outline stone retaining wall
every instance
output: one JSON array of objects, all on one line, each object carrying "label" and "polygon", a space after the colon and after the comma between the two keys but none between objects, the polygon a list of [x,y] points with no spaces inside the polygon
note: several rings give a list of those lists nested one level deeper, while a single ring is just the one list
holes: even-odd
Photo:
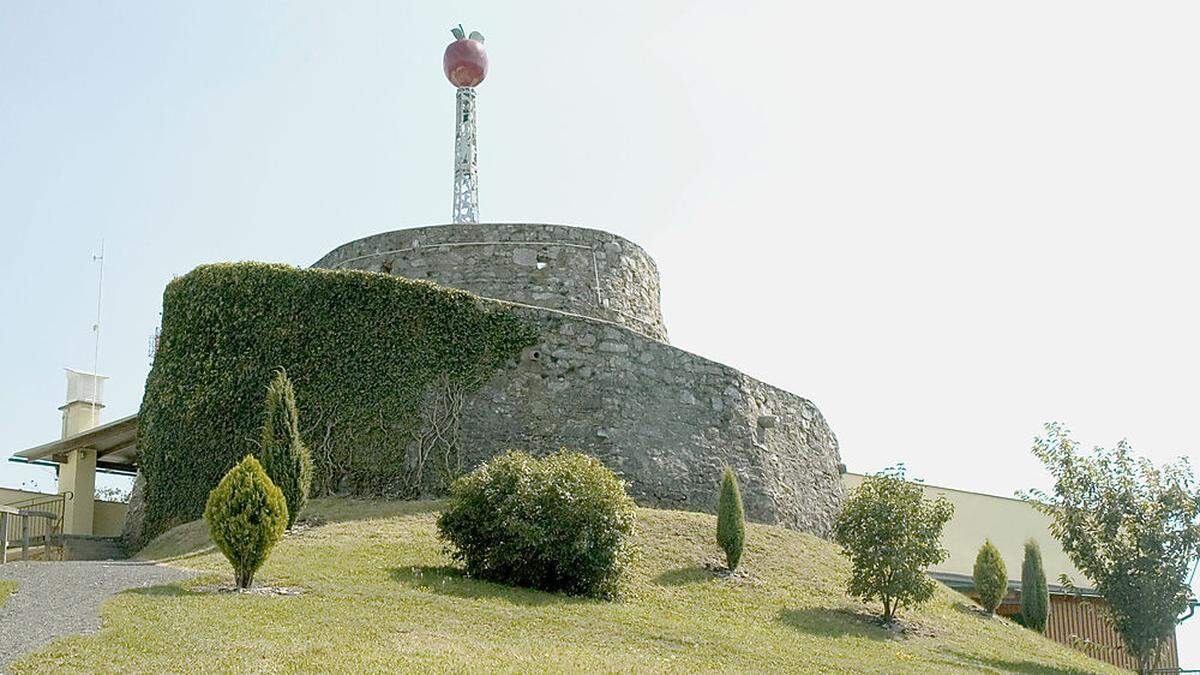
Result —
[{"label": "stone retaining wall", "polygon": [[526,349],[515,367],[500,371],[469,399],[463,411],[462,436],[468,467],[510,447],[542,453],[565,447],[596,456],[628,481],[630,493],[640,505],[714,512],[723,462],[729,464],[738,475],[748,519],[828,536],[843,496],[837,439],[816,407],[807,400],[747,376],[734,369],[646,337],[620,326],[580,316],[519,306],[512,310],[541,329],[539,344]]}]

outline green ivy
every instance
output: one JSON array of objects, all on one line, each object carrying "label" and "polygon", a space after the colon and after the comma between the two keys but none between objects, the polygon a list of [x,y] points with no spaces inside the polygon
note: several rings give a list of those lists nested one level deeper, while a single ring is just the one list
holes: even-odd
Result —
[{"label": "green ivy", "polygon": [[139,437],[146,506],[143,540],[201,515],[208,493],[231,467],[255,449],[262,423],[262,391],[277,369],[285,368],[294,384],[303,440],[313,453],[313,494],[342,490],[361,495],[411,496],[415,485],[406,472],[405,453],[421,423],[422,405],[435,383],[447,382],[467,392],[476,389],[494,371],[536,340],[536,330],[507,311],[503,304],[432,284],[371,272],[314,270],[258,263],[204,265],[170,283],[164,293],[162,331],[140,411]]}]

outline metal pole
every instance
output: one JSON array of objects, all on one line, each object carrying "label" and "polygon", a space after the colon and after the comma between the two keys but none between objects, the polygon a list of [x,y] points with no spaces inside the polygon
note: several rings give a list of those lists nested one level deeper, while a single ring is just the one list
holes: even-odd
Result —
[{"label": "metal pole", "polygon": [[29,516],[25,514],[21,514],[22,530],[22,561],[28,560],[29,548],[30,543],[29,524]]},{"label": "metal pole", "polygon": [[8,534],[8,522],[9,518],[7,513],[0,512],[0,564],[7,564]]},{"label": "metal pole", "polygon": [[475,93],[474,87],[458,87],[457,94],[454,175],[452,223],[477,223],[479,218],[478,205],[478,190],[476,130]]},{"label": "metal pole", "polygon": [[98,426],[98,382],[99,378],[98,371],[98,361],[100,345],[100,334],[104,261],[104,239],[100,243],[100,251],[98,255],[93,255],[93,259],[99,262],[96,322],[93,327],[95,335],[93,370],[92,416],[92,427]]}]

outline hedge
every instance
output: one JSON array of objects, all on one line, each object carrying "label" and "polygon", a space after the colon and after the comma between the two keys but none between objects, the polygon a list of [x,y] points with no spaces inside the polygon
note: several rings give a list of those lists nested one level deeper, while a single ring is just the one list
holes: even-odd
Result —
[{"label": "hedge", "polygon": [[[427,412],[438,391],[470,392],[537,338],[537,332],[498,303],[428,283],[371,272],[314,270],[258,263],[204,265],[169,283],[164,293],[161,334],[140,410],[139,435],[146,508],[142,542],[177,524],[199,518],[210,490],[232,466],[255,448],[262,424],[262,391],[277,369],[284,367],[293,381],[304,441],[313,455],[313,495],[343,490],[354,494],[407,497],[448,485],[456,476],[434,475],[408,455],[420,443]],[[453,466],[440,460],[429,465]]]}]

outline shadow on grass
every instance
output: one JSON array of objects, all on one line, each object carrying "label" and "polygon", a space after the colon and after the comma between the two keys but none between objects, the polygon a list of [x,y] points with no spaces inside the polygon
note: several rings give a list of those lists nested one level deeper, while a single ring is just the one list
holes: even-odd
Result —
[{"label": "shadow on grass", "polygon": [[[309,528],[333,523],[383,519],[401,516],[435,514],[443,508],[446,502],[442,500],[410,501],[392,501],[347,497],[341,498],[325,497],[311,500],[302,513],[299,523],[309,523]],[[216,548],[209,537],[208,525],[202,518],[191,522],[178,525],[157,536],[133,556],[132,560],[144,562],[178,562],[213,552]],[[306,528],[302,527],[289,533],[289,537],[302,537]]]},{"label": "shadow on grass", "polygon": [[1005,672],[1035,674],[1041,674],[1058,673],[1070,675],[1086,675],[1095,671],[1086,670],[1072,667],[1052,667],[1042,664],[1017,658],[1008,659],[1004,658],[974,655],[955,650],[948,650],[947,653],[956,660],[947,659],[940,661],[959,668],[964,667],[975,669],[987,668]]},{"label": "shadow on grass", "polygon": [[185,588],[180,585],[166,585],[142,587],[124,590],[121,594],[126,594],[151,597],[188,597],[204,595],[203,593]]},{"label": "shadow on grass", "polygon": [[953,603],[951,607],[957,612],[963,614],[985,620],[989,620],[994,618],[999,619],[1004,619],[998,614],[993,616],[979,606],[972,603],[966,603],[959,601]]},{"label": "shadow on grass", "polygon": [[710,570],[698,565],[690,566],[669,570],[655,577],[654,582],[659,585],[666,586],[681,586],[713,580],[714,576]]},{"label": "shadow on grass", "polygon": [[302,518],[317,518],[325,523],[342,522],[388,518],[398,516],[436,513],[443,509],[446,504],[446,500],[404,501],[397,501],[370,499],[351,497],[319,498],[311,500],[302,513]]},{"label": "shadow on grass", "polygon": [[519,605],[534,607],[574,604],[596,604],[602,601],[511,586],[467,577],[461,569],[449,566],[413,566],[388,568],[391,580],[434,593],[468,599],[492,599]]},{"label": "shadow on grass", "polygon": [[883,641],[894,639],[896,635],[878,624],[873,617],[841,609],[811,608],[813,609],[782,609],[776,618],[781,622],[804,633],[822,637],[845,637],[849,636],[864,637],[874,640]]}]

